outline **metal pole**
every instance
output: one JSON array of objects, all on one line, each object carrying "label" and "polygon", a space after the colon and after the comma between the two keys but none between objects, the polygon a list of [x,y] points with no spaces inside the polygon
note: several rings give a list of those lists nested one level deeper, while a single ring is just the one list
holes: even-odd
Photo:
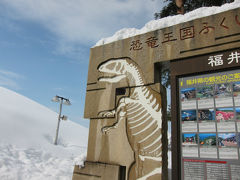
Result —
[{"label": "metal pole", "polygon": [[58,121],[56,132],[56,135],[54,144],[57,145],[58,135],[59,129],[61,118],[62,106],[63,100],[62,97],[60,103],[60,107]]}]

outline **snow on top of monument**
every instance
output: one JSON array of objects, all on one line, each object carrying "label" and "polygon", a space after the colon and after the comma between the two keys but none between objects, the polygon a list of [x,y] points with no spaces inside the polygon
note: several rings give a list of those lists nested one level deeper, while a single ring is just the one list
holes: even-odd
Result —
[{"label": "snow on top of monument", "polygon": [[225,4],[219,7],[214,7],[216,6],[210,7],[203,7],[182,15],[169,16],[161,19],[149,21],[145,26],[140,29],[132,28],[125,28],[118,31],[112,36],[111,37],[103,38],[97,42],[95,46],[98,46],[106,44],[131,37],[141,34],[142,34],[159,29],[165,28],[171,26],[189,21],[200,18],[208,16],[219,13],[239,7],[240,7],[240,0],[235,0],[234,2]]}]

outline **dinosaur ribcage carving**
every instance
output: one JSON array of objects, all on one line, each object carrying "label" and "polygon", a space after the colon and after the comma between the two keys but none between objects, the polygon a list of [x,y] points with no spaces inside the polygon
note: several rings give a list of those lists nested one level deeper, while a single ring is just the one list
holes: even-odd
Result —
[{"label": "dinosaur ribcage carving", "polygon": [[[140,102],[136,101],[135,103],[131,103],[127,105],[126,111],[127,125],[127,130],[130,144],[134,150],[139,152],[139,155],[156,157],[160,157],[161,155],[161,150],[162,146],[161,139],[161,130],[158,125],[157,119],[152,117],[152,116],[148,111]],[[158,115],[161,116],[161,114]]]}]

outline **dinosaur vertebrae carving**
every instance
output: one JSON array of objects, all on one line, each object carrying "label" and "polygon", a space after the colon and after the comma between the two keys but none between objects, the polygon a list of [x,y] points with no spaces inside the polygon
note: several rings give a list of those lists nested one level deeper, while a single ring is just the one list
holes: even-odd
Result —
[{"label": "dinosaur vertebrae carving", "polygon": [[110,126],[106,126],[102,128],[102,132],[106,133],[113,128],[117,128],[118,124],[121,120],[126,120],[127,137],[135,155],[135,162],[129,171],[129,179],[138,179],[140,180],[155,176],[159,178],[162,170],[162,146],[161,137],[162,119],[160,94],[154,91],[148,86],[144,86],[145,81],[138,65],[129,58],[125,58],[121,59],[115,59],[109,60],[99,66],[98,70],[108,76],[100,77],[99,81],[114,83],[119,81],[124,78],[126,78],[130,88],[130,93],[128,97],[122,97],[119,101],[116,109],[109,111],[103,111],[99,113],[99,116],[104,117],[110,117],[115,115],[117,122]]}]

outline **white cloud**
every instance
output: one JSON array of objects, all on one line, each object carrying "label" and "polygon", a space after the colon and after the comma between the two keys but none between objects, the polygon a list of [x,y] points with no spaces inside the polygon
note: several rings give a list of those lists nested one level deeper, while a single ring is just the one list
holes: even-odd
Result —
[{"label": "white cloud", "polygon": [[21,75],[14,72],[4,70],[0,69],[0,86],[2,86],[10,88],[17,90],[21,89],[21,88],[18,82],[19,80],[24,78],[25,77]]},{"label": "white cloud", "polygon": [[0,69],[0,75],[8,76],[9,78],[20,79],[24,78],[25,77],[21,75],[14,72],[3,70]]},{"label": "white cloud", "polygon": [[3,6],[8,17],[14,18],[16,20],[30,20],[41,24],[53,33],[59,38],[61,43],[70,42],[74,44],[84,44],[88,43],[95,44],[95,42],[103,37],[109,36],[118,30],[125,27],[141,27],[150,20],[153,19],[154,13],[161,9],[162,0],[157,0],[153,1],[149,0],[86,0],[88,1],[80,0],[8,0],[1,0],[0,6]]},{"label": "white cloud", "polygon": [[55,91],[64,91],[64,88],[60,87],[57,87],[52,89]]}]

